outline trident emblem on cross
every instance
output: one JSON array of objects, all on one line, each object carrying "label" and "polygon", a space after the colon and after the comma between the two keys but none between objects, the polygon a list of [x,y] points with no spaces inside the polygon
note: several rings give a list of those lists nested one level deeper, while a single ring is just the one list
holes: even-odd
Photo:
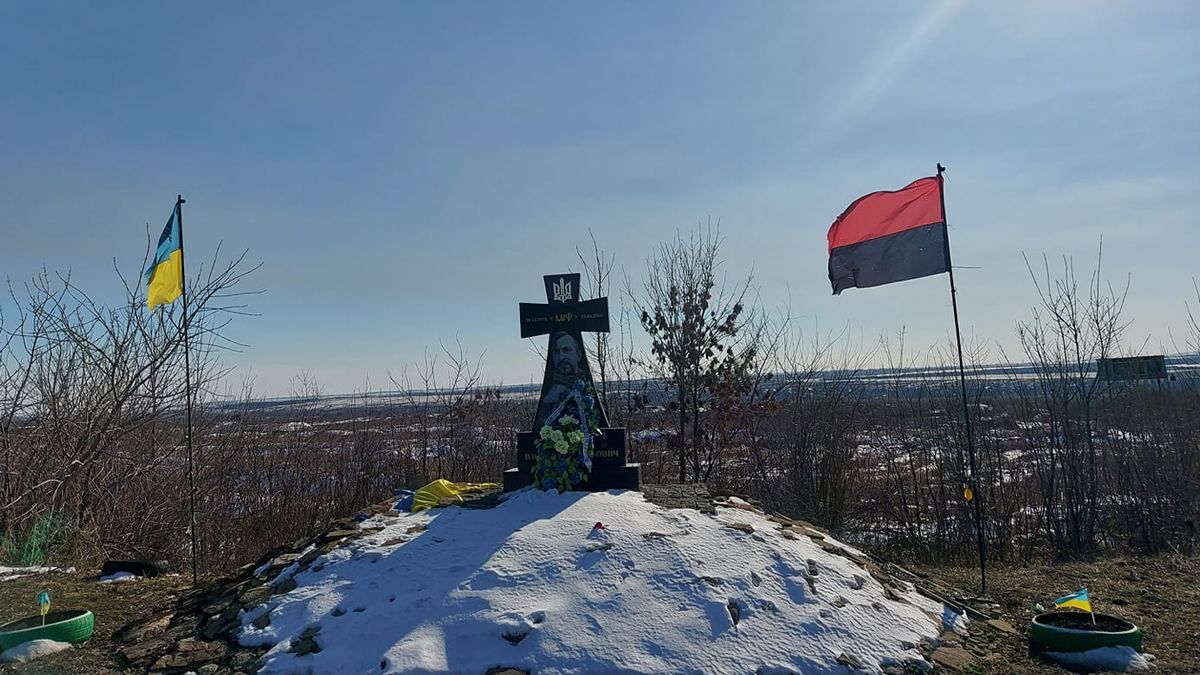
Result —
[{"label": "trident emblem on cross", "polygon": [[553,285],[553,301],[563,303],[569,302],[573,299],[572,290],[572,284],[563,277],[561,277]]}]

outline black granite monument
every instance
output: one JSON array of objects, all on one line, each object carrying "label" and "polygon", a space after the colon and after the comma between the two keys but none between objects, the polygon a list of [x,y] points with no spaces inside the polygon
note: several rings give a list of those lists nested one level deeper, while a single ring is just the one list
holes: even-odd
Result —
[{"label": "black granite monument", "polygon": [[[582,338],[582,332],[609,332],[608,298],[598,298],[580,302],[577,297],[580,274],[561,274],[544,276],[548,304],[520,303],[521,338],[549,334],[546,368],[532,431],[517,434],[518,459],[516,468],[507,470],[504,475],[504,489],[509,492],[532,483],[532,470],[536,456],[535,442],[546,418],[570,392],[576,381],[582,381],[591,391],[595,391]],[[609,427],[605,411],[597,398],[595,405],[602,437],[596,439],[592,454],[592,470],[587,480],[574,487],[579,490],[640,489],[640,465],[627,463],[625,428]]]}]

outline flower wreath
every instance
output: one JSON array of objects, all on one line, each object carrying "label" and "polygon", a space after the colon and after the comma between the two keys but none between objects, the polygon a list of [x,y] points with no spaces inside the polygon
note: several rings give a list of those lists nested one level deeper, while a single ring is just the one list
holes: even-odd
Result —
[{"label": "flower wreath", "polygon": [[[581,380],[576,380],[574,386],[548,415],[535,443],[536,457],[532,470],[533,486],[543,490],[556,489],[563,492],[588,479],[592,466],[591,454],[597,438],[601,438],[593,392]],[[578,418],[566,413],[569,404],[573,405]]]}]

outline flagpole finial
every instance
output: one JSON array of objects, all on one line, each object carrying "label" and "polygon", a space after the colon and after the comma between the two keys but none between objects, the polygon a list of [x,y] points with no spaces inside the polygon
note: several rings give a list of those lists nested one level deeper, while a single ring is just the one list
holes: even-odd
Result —
[{"label": "flagpole finial", "polygon": [[937,172],[939,175],[943,173],[945,171],[945,167],[938,162],[936,166],[937,168]]},{"label": "flagpole finial", "polygon": [[181,194],[177,194],[177,199],[178,203],[186,203],[186,201],[182,196]]}]

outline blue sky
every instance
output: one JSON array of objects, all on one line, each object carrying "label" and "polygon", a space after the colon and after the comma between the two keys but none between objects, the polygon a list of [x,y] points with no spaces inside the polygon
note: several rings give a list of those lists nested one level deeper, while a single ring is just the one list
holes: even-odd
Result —
[{"label": "blue sky", "polygon": [[964,328],[994,348],[1014,345],[1013,326],[1034,299],[1022,255],[1072,255],[1086,267],[1104,236],[1107,270],[1119,281],[1132,274],[1130,341],[1154,352],[1179,330],[1200,258],[1200,5],[1192,2],[822,3],[657,2],[3,3],[0,9],[0,275],[21,282],[43,267],[67,271],[100,298],[118,290],[112,262],[135,275],[145,249],[145,228],[161,229],[176,193],[185,194],[189,259],[209,257],[219,241],[264,263],[252,283],[266,291],[229,333],[250,347],[226,358],[264,394],[285,394],[292,376],[307,370],[332,392],[378,385],[440,341],[460,340],[483,359],[489,379],[511,383],[540,380],[542,363],[518,331],[517,302],[543,300],[540,274],[579,269],[574,253],[591,228],[635,285],[655,244],[710,217],[722,221],[726,269],[735,277],[752,271],[764,305],[789,310],[807,328],[848,329],[868,341],[905,326],[911,345],[945,342],[952,328],[944,276],[830,296],[824,233],[846,204],[867,191],[897,188],[945,163],[952,247],[958,275]]}]

